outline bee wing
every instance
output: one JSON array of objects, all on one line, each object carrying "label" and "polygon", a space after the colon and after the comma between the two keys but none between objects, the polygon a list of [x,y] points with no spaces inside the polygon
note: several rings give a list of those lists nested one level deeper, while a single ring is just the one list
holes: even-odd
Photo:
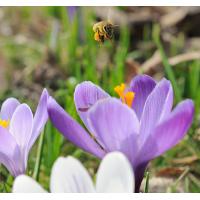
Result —
[{"label": "bee wing", "polygon": [[119,30],[119,25],[113,25],[114,30]]}]

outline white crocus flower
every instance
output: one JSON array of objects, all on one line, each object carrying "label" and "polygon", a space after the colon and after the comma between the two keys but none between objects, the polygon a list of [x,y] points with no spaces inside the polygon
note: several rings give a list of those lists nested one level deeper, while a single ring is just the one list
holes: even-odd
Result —
[{"label": "white crocus flower", "polygon": [[[76,159],[70,156],[66,157],[59,157],[55,162],[52,169],[50,181],[50,191],[54,193],[68,193],[72,192],[77,193],[99,192],[103,193],[110,192],[124,192],[129,193],[134,191],[134,176],[131,165],[126,157],[121,153],[117,152],[113,152],[106,155],[102,161],[98,170],[96,180],[96,188],[89,174],[83,165]],[[28,176],[24,175],[19,175],[15,180],[13,186],[13,192],[18,192],[23,193],[28,192],[35,192],[37,193],[42,192],[46,192],[35,180]]]}]

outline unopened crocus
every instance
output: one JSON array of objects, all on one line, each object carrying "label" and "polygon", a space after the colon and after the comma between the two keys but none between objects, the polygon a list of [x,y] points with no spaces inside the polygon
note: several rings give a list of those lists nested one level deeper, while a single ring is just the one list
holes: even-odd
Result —
[{"label": "unopened crocus", "polygon": [[[113,152],[106,155],[102,161],[98,170],[96,180],[96,184],[95,188],[91,178],[87,171],[81,163],[76,159],[70,156],[66,157],[67,158],[62,157],[58,158],[55,162],[52,169],[50,181],[50,191],[54,193],[70,193],[74,192],[78,193],[99,192],[126,192],[130,193],[134,191],[134,176],[131,165],[126,157],[121,153],[117,152]],[[18,192],[23,193],[25,192],[30,193],[35,192],[37,193],[42,192],[46,192],[35,180],[25,175],[19,175],[15,180],[13,186],[13,192]]]},{"label": "unopened crocus", "polygon": [[36,111],[34,117],[30,108],[27,104],[23,103],[21,104],[17,99],[13,98],[9,98],[2,103],[0,114],[0,161],[9,171],[15,177],[21,174],[25,173],[27,165],[28,155],[30,150],[43,128],[48,118],[47,107],[48,94],[45,88],[42,94]]},{"label": "unopened crocus", "polygon": [[194,106],[192,101],[188,99],[181,102],[172,110],[173,102],[173,91],[171,83],[164,78],[161,81],[157,82],[149,76],[145,75],[137,75],[131,82],[127,89],[125,83],[114,88],[120,99],[112,97],[100,88],[91,82],[87,81],[77,85],[74,95],[74,99],[77,111],[80,117],[87,128],[88,132],[69,116],[65,111],[53,98],[49,98],[48,107],[49,117],[57,129],[69,140],[86,151],[102,159],[106,153],[114,151],[121,151],[127,156],[131,163],[135,174],[135,191],[138,192],[144,175],[145,170],[149,161],[162,154],[174,146],[184,137],[192,122],[194,110]]},{"label": "unopened crocus", "polygon": [[67,7],[68,15],[71,23],[73,21],[76,13],[77,13],[78,7],[76,6],[69,6]]}]

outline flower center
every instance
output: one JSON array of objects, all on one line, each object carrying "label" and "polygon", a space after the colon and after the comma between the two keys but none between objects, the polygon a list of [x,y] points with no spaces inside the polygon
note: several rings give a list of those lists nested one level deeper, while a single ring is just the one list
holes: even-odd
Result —
[{"label": "flower center", "polygon": [[135,93],[130,91],[126,92],[126,90],[125,92],[126,86],[123,82],[122,84],[115,87],[114,89],[117,94],[118,94],[122,101],[122,102],[126,104],[130,107],[132,106],[132,103],[134,99],[135,95]]},{"label": "flower center", "polygon": [[4,127],[2,128],[7,128],[9,125],[9,120],[4,120],[0,119],[0,126]]}]

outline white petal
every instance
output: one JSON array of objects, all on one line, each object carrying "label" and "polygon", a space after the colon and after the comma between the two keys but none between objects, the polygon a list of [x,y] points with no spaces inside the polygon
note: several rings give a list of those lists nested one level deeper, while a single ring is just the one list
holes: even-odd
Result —
[{"label": "white petal", "polygon": [[79,193],[84,192],[94,192],[94,188],[93,183],[88,173],[81,163],[76,159],[70,156],[66,158],[62,157],[58,158],[56,162],[54,163],[51,174],[50,184],[50,188],[51,192],[64,192],[66,193],[71,192],[75,192]]},{"label": "white petal", "polygon": [[96,188],[97,192],[104,192],[102,193],[111,192],[109,193],[116,192],[126,192],[126,193],[135,191],[134,190],[134,176],[131,165],[130,164],[127,158],[121,153],[117,152],[113,152],[106,155],[101,163],[98,171],[97,176]]},{"label": "white petal", "polygon": [[21,176],[18,176],[15,180],[13,184],[12,192],[17,193],[46,193],[46,192],[35,180],[28,176],[24,175],[19,175]]}]

